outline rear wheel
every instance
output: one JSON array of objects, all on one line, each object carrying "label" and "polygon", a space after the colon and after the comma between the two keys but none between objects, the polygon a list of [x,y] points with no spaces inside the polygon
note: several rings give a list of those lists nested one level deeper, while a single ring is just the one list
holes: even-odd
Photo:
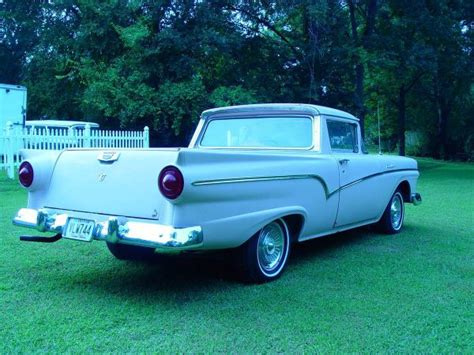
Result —
[{"label": "rear wheel", "polygon": [[403,197],[400,190],[397,189],[390,200],[386,208],[382,217],[378,223],[378,227],[379,227],[381,231],[387,234],[395,234],[400,232],[402,228],[405,214],[404,204]]},{"label": "rear wheel", "polygon": [[107,246],[112,255],[118,259],[123,260],[145,260],[149,259],[154,256],[154,248],[148,248],[144,247],[106,242]]},{"label": "rear wheel", "polygon": [[288,228],[284,220],[278,219],[268,224],[264,227],[241,247],[241,251],[243,268],[243,277],[246,282],[253,283],[259,283],[271,281],[278,278],[282,273],[287,262],[290,248],[290,237]]}]

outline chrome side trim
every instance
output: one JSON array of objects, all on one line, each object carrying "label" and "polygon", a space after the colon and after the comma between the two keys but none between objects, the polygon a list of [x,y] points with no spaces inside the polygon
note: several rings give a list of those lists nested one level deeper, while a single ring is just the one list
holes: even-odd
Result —
[{"label": "chrome side trim", "polygon": [[236,183],[247,182],[266,181],[279,180],[302,179],[306,179],[315,177],[317,176],[311,175],[287,175],[285,176],[270,176],[252,177],[230,178],[207,180],[196,181],[191,184],[194,186],[212,185],[221,184]]},{"label": "chrome side trim", "polygon": [[335,194],[340,191],[348,188],[369,179],[379,176],[392,173],[406,171],[414,171],[418,172],[418,169],[396,169],[398,170],[393,170],[381,172],[369,175],[346,184],[335,190],[329,193],[328,187],[326,183],[322,177],[318,175],[308,174],[295,175],[273,176],[247,177],[232,178],[228,178],[208,180],[201,180],[192,182],[192,186],[204,186],[224,184],[253,182],[268,181],[289,180],[304,179],[315,179],[321,182],[325,191],[326,197],[327,199]]},{"label": "chrome side trim", "polygon": [[346,184],[340,187],[338,190],[343,190],[349,188],[362,182],[365,180],[369,179],[369,177],[365,177],[360,179],[359,179]]},{"label": "chrome side trim", "polygon": [[418,172],[418,170],[416,169],[398,169],[394,170],[386,171],[383,172],[375,173],[353,181],[346,184],[340,187],[339,190],[343,190],[353,186],[366,180],[379,176],[398,172],[409,171],[414,171]]},{"label": "chrome side trim", "polygon": [[[93,233],[93,239],[106,241],[110,243],[120,243],[166,250],[175,250],[186,249],[197,247],[203,243],[203,234],[201,226],[195,226],[184,228],[176,228],[172,226],[146,222],[127,221],[127,219],[122,217],[110,216],[108,220],[103,222],[95,222],[95,227]],[[59,214],[43,209],[35,210],[33,209],[21,208],[13,220],[13,224],[24,227],[35,229],[41,232],[53,232],[59,234],[63,233],[71,216],[63,213]]]},{"label": "chrome side trim", "polygon": [[257,182],[264,181],[292,180],[303,179],[315,179],[321,182],[325,191],[326,197],[328,198],[334,193],[329,193],[327,185],[323,178],[317,175],[312,175],[309,174],[305,175],[295,175],[273,176],[250,177],[230,178],[208,180],[204,180],[192,182],[192,186],[203,186],[236,183]]}]

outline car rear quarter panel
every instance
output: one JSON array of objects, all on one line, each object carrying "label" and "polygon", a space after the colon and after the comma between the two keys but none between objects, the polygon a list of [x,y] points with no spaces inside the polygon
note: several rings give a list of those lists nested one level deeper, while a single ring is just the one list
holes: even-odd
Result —
[{"label": "car rear quarter panel", "polygon": [[181,151],[177,162],[185,178],[185,187],[182,197],[173,202],[173,219],[172,224],[178,227],[198,224],[202,226],[205,238],[204,245],[206,249],[237,247],[242,244],[266,224],[278,218],[294,214],[303,215],[304,225],[299,237],[315,234],[331,228],[337,212],[338,198],[330,193],[338,189],[338,168],[335,160],[313,152],[254,152],[187,149]]}]

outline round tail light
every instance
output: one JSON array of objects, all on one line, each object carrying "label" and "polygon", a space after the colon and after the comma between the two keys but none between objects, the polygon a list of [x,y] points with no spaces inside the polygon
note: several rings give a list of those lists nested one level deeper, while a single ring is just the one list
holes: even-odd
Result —
[{"label": "round tail light", "polygon": [[20,164],[20,166],[18,172],[19,176],[19,180],[21,184],[25,187],[29,187],[32,185],[34,177],[34,171],[32,166],[29,162],[25,161]]},{"label": "round tail light", "polygon": [[169,199],[175,199],[180,196],[183,190],[184,186],[184,179],[182,174],[180,170],[174,166],[168,166],[163,168],[159,175],[158,182],[158,186],[162,195]]}]

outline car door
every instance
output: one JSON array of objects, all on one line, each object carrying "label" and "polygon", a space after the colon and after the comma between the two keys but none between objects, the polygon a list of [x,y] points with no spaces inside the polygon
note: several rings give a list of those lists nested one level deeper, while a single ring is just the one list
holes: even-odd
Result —
[{"label": "car door", "polygon": [[372,203],[377,193],[378,189],[375,178],[380,171],[379,160],[372,156],[361,153],[360,134],[359,126],[356,120],[352,120],[333,118],[327,118],[326,120],[328,135],[333,156],[337,160],[339,169],[339,204],[335,227],[339,227],[351,225],[360,224],[377,218],[380,209],[378,205]]}]

